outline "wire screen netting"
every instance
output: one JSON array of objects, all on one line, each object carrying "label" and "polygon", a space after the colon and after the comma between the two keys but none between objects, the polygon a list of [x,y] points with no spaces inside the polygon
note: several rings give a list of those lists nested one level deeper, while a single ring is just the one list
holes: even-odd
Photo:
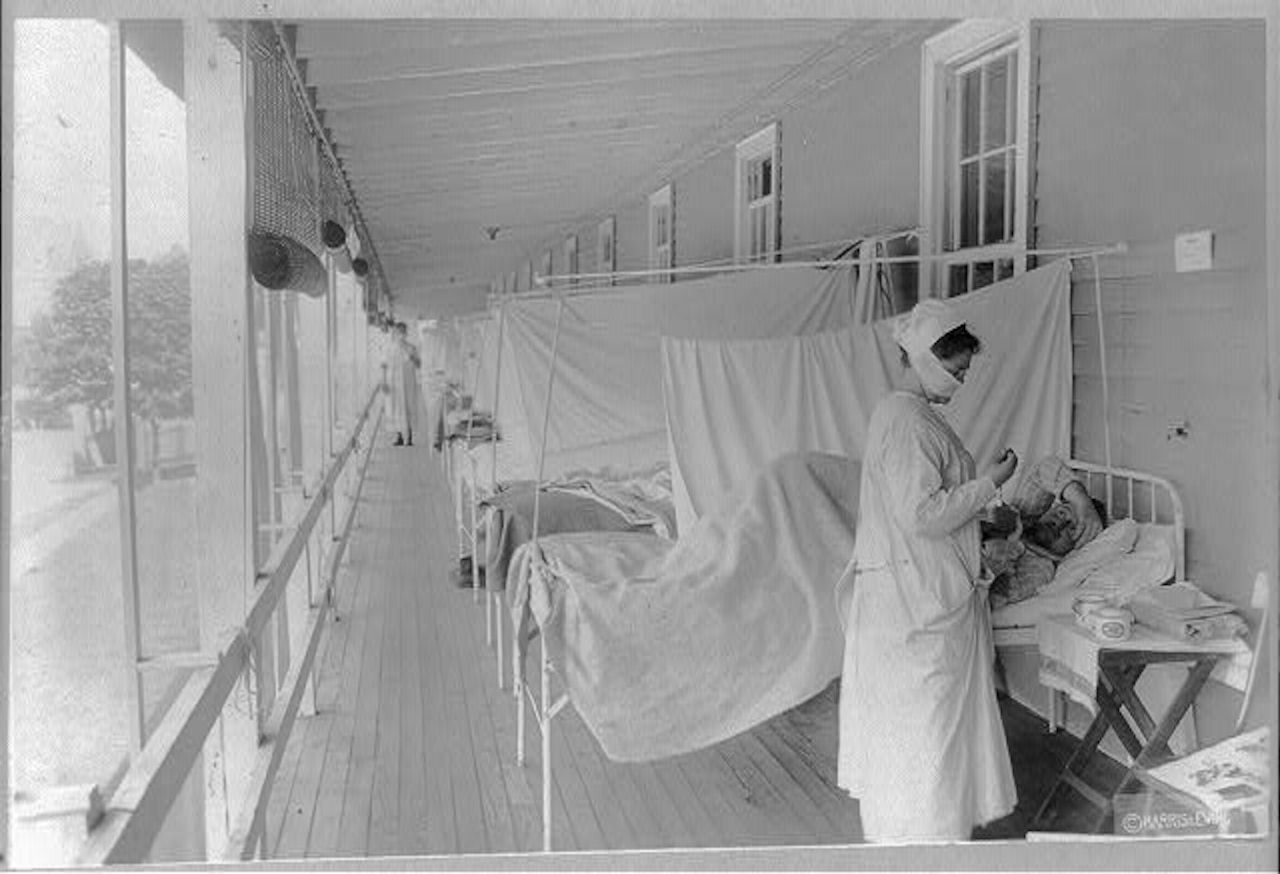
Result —
[{"label": "wire screen netting", "polygon": [[326,286],[321,260],[320,215],[317,148],[294,90],[281,48],[272,31],[256,25],[248,30],[247,51],[252,71],[253,141],[253,216],[250,240],[250,262],[256,279],[265,288],[299,290],[309,294],[322,294]]},{"label": "wire screen netting", "polygon": [[330,160],[321,160],[319,169],[320,187],[319,208],[322,242],[328,249],[338,249],[347,243],[347,230],[351,224],[341,184],[336,170]]}]

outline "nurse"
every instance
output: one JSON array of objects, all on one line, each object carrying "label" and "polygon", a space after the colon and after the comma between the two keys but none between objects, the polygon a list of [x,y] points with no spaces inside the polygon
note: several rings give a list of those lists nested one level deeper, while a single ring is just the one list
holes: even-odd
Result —
[{"label": "nurse", "polygon": [[859,801],[864,834],[868,841],[969,840],[974,827],[1009,814],[1016,804],[1016,790],[994,686],[994,651],[981,562],[978,514],[1016,469],[1017,458],[1010,449],[978,476],[973,458],[934,405],[947,403],[958,388],[981,344],[947,303],[929,298],[895,324],[895,336],[908,366],[907,387],[882,398],[871,416],[862,470],[859,521],[851,569],[842,584],[846,642],[841,688],[838,783]]},{"label": "nurse", "polygon": [[396,326],[389,356],[390,404],[389,418],[396,431],[396,438],[393,445],[400,446],[405,445],[412,446],[414,428],[417,423],[417,413],[419,392],[418,371],[420,367],[420,358],[416,347],[408,341],[406,324],[400,321]]}]

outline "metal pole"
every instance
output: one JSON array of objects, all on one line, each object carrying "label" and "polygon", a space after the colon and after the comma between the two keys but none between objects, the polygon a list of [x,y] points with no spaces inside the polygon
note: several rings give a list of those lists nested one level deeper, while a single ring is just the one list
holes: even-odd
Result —
[{"label": "metal pole", "polygon": [[532,540],[533,557],[536,559],[540,512],[540,497],[545,464],[546,444],[550,413],[555,372],[558,356],[558,344],[560,336],[565,301],[561,297],[558,301],[556,321],[553,338],[552,353],[548,376],[546,397],[539,449],[539,456],[535,488]]},{"label": "metal pole", "polygon": [[547,651],[547,638],[544,632],[540,641],[541,663],[541,685],[540,714],[539,719],[542,729],[542,802],[543,852],[551,851],[552,814],[551,793],[551,727],[552,717],[550,713],[550,668]]},{"label": "metal pole", "polygon": [[[777,270],[858,265],[857,259],[845,258],[820,260],[804,260],[762,263],[758,262],[699,267],[693,266],[619,272],[578,274],[572,276],[538,277],[535,284],[543,288],[549,288],[557,283],[571,281],[607,281],[611,279],[642,278],[671,274],[689,275],[700,274],[718,274],[759,270]],[[1127,243],[1121,242],[1108,246],[1053,249],[1007,249],[996,252],[972,253],[959,252],[930,255],[913,255],[873,257],[874,265],[906,263],[963,262],[981,261],[1028,256],[1044,256],[1077,257],[1128,253]],[[552,296],[576,296],[594,293],[598,288],[584,287],[570,291],[545,292],[520,295],[521,300],[541,299]],[[600,288],[612,289],[616,286],[606,285]]]},{"label": "metal pole", "polygon": [[138,666],[141,655],[140,634],[140,596],[138,591],[135,498],[134,443],[131,409],[128,303],[128,262],[126,200],[127,194],[125,24],[117,20],[110,24],[110,86],[111,130],[110,134],[112,254],[111,277],[113,314],[112,318],[114,386],[113,407],[125,630],[125,650],[130,717],[130,749],[136,756],[145,740],[145,717]]},{"label": "metal pole", "polygon": [[[539,720],[542,731],[542,763],[543,779],[542,792],[543,850],[549,852],[551,848],[551,760],[550,668],[547,650],[547,638],[545,632],[540,639],[541,667],[541,695],[539,703]],[[545,464],[546,444],[562,320],[565,302],[561,298],[558,303],[541,436],[535,494],[530,560],[534,565],[540,561],[538,547],[540,508],[540,497]]]},{"label": "metal pole", "polygon": [[1102,305],[1102,297],[1097,254],[1091,257],[1093,273],[1096,316],[1098,331],[1098,342],[1100,362],[1103,411],[1103,424],[1104,454],[1107,471],[1106,484],[1106,502],[1108,516],[1113,512],[1113,491],[1112,474],[1113,464],[1109,413],[1110,409],[1109,390],[1109,374],[1106,351],[1106,339]]}]

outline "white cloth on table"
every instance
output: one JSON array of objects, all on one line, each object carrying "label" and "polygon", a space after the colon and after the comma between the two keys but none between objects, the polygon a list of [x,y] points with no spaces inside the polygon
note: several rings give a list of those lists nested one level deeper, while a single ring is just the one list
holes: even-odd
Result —
[{"label": "white cloth on table", "polygon": [[841,584],[841,613],[848,616],[840,703],[838,784],[860,800],[864,836],[874,841],[969,839],[972,828],[1010,813],[1016,802],[1016,789],[994,687],[994,653],[985,589],[980,580],[978,510],[997,493],[990,477],[974,478],[975,463],[947,422],[920,396],[900,391],[882,401],[871,418],[863,467],[858,531],[853,561]]},{"label": "white cloth on table", "polygon": [[[1045,687],[1061,691],[1096,715],[1098,708],[1095,698],[1098,676],[1098,655],[1101,650],[1139,650],[1169,652],[1198,651],[1235,655],[1248,654],[1248,646],[1239,639],[1215,640],[1198,643],[1176,639],[1135,622],[1129,639],[1122,641],[1102,641],[1077,622],[1071,613],[1046,616],[1037,623],[1038,646],[1041,659],[1039,681]],[[1186,667],[1179,665],[1151,665],[1145,669],[1135,688],[1148,707],[1160,712],[1173,700],[1186,674]],[[1171,740],[1174,751],[1184,751],[1195,747],[1194,724],[1185,719]]]}]

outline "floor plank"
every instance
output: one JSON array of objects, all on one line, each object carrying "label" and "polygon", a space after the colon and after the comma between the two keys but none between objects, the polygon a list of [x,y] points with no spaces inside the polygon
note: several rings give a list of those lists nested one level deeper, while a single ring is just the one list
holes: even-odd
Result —
[{"label": "floor plank", "polygon": [[329,640],[316,690],[317,716],[298,720],[306,726],[306,747],[303,752],[276,852],[278,857],[293,858],[313,854],[311,839],[324,798],[328,798],[324,814],[319,817],[321,830],[335,831],[340,813],[341,786],[345,779],[345,758],[340,761],[329,757],[329,745],[339,718],[343,688],[354,683],[362,650],[362,636],[368,610],[369,593],[359,564],[345,564],[339,569],[336,593],[337,605],[329,620]]},{"label": "floor plank", "polygon": [[484,677],[479,687],[488,705],[488,711],[494,736],[494,754],[510,809],[513,847],[516,851],[537,851],[541,845],[541,819],[538,806],[541,802],[536,798],[525,769],[516,764],[516,736],[515,715],[517,702],[509,686],[504,690],[498,688],[494,676]]},{"label": "floor plank", "polygon": [[[422,646],[420,663],[423,676],[423,728],[424,776],[428,783],[428,832],[434,853],[456,853],[460,851],[452,796],[453,788],[448,762],[447,737],[451,729],[444,691],[443,672],[441,666],[442,653],[436,621],[439,580],[433,573],[420,593],[423,597],[419,600],[418,629]],[[444,520],[436,517],[431,528],[439,530]]]},{"label": "floor plank", "polygon": [[[422,579],[409,580],[399,618],[403,643],[403,696],[400,713],[400,755],[399,812],[396,851],[410,856],[431,852],[427,791],[426,765],[423,738],[424,707],[422,653],[419,619],[422,610],[420,594]],[[415,525],[425,525],[425,515],[415,510],[412,515]]]},{"label": "floor plank", "polygon": [[724,832],[712,819],[701,797],[702,793],[690,783],[679,763],[673,759],[663,759],[651,764],[654,773],[667,795],[671,799],[682,823],[687,826],[692,835],[690,846],[705,848],[725,846]]},{"label": "floor plank", "polygon": [[[400,710],[404,696],[403,645],[402,627],[399,618],[405,611],[407,585],[390,585],[388,591],[387,602],[388,606],[382,638],[381,664],[376,701],[376,742],[373,767],[371,807],[368,830],[368,856],[384,856],[398,852],[399,834],[401,761],[400,748],[402,741]],[[411,531],[406,527],[392,531],[389,573],[408,566],[410,557],[404,543]]]},{"label": "floor plank", "polygon": [[[348,771],[335,850],[338,857],[368,856],[368,838],[373,805],[374,759],[376,752],[379,715],[376,705],[379,692],[384,637],[383,633],[390,600],[390,588],[383,577],[376,572],[367,575],[370,585],[369,612],[364,641],[364,653],[354,697],[345,704],[343,726],[351,735]],[[387,549],[389,538],[384,528],[375,532],[375,550],[369,559],[371,568],[377,572],[381,563],[377,548]]]}]

